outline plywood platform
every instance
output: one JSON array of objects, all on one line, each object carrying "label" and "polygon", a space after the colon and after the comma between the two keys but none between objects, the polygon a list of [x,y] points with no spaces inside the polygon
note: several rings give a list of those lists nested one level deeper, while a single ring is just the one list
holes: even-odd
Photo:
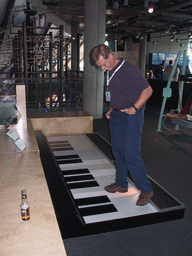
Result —
[{"label": "plywood platform", "polygon": [[89,115],[88,113],[84,111],[79,111],[61,112],[57,111],[59,112],[52,112],[34,113],[28,114],[28,118],[30,118],[33,126],[34,131],[35,130],[41,130],[44,134],[45,135],[59,135],[63,134],[67,135],[76,134],[81,134],[88,133],[93,131],[93,116]]}]

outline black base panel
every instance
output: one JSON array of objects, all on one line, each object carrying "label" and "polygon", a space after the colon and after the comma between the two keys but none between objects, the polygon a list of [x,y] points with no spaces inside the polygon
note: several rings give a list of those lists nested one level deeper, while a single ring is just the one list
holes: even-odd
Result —
[{"label": "black base panel", "polygon": [[[165,202],[165,196],[166,192],[162,189],[154,182],[152,181],[153,186],[155,194],[153,201],[158,201],[158,197],[161,197],[162,207],[165,211],[143,215],[125,218],[116,220],[105,221],[96,223],[86,224],[85,223],[77,207],[78,201],[74,200],[68,187],[61,173],[54,157],[49,146],[46,138],[41,131],[36,131],[36,136],[40,151],[40,155],[52,201],[59,226],[60,230],[63,240],[71,238],[84,236],[120,230],[136,227],[169,221],[179,219],[184,217],[184,213],[185,207],[181,205],[168,194],[169,202]],[[169,203],[175,206],[171,208]],[[168,206],[169,210],[165,210]],[[114,208],[109,210],[115,210]]]}]

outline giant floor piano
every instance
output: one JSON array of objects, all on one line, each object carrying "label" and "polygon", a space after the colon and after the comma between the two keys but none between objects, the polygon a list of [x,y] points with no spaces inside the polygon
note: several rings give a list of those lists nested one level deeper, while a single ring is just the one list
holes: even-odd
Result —
[{"label": "giant floor piano", "polygon": [[183,217],[185,207],[153,180],[149,176],[155,194],[150,203],[141,207],[136,205],[136,201],[140,193],[135,186],[129,177],[129,185],[127,193],[109,193],[104,190],[105,186],[115,181],[115,168],[113,160],[111,156],[109,156],[110,144],[106,141],[97,133],[82,135],[45,137],[39,130],[36,134],[40,150],[41,158],[50,193],[58,222],[63,239],[80,236],[106,232],[171,220]]}]

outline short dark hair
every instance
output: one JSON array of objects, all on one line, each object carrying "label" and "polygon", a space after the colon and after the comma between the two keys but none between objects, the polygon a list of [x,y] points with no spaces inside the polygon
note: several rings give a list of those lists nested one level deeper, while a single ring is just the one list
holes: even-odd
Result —
[{"label": "short dark hair", "polygon": [[101,54],[106,60],[108,58],[110,53],[112,53],[112,52],[111,48],[104,44],[101,44],[97,46],[92,49],[90,53],[90,59],[91,65],[95,65],[98,60]]}]

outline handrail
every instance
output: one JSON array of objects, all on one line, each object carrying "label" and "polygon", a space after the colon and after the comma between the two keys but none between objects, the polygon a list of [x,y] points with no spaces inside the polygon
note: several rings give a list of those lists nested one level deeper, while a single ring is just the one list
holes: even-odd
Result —
[{"label": "handrail", "polygon": [[164,87],[163,94],[163,98],[164,96],[163,100],[160,113],[158,124],[157,132],[161,132],[162,130],[161,131],[162,124],[162,120],[164,112],[167,99],[168,98],[170,98],[172,93],[171,90],[170,86],[171,86],[172,79],[174,75],[179,59],[181,55],[182,51],[180,50],[178,54],[173,67],[167,83],[167,87],[165,89]]}]

